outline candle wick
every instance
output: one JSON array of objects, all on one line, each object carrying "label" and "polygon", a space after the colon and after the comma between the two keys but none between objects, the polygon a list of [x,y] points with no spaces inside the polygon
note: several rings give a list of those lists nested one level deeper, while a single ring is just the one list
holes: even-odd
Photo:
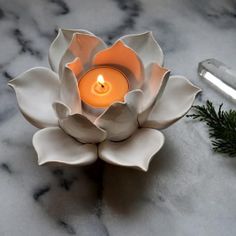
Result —
[{"label": "candle wick", "polygon": [[105,87],[103,83],[99,82],[98,82],[103,89]]}]

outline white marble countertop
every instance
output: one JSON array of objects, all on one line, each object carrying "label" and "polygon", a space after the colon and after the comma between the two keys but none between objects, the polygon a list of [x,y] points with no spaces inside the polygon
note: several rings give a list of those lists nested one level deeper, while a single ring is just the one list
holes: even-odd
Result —
[{"label": "white marble countertop", "polygon": [[217,105],[223,102],[225,108],[235,108],[234,104],[229,102],[221,95],[199,80],[196,71],[198,61],[214,57],[236,69],[236,2],[232,0],[211,0],[207,1],[181,0],[56,0],[0,0],[0,71],[1,75],[0,94],[0,236],[58,236],[62,235],[99,236],[111,235],[148,236],[156,235],[167,236],[236,236],[236,159],[231,159],[212,152],[205,126],[185,118],[165,131],[166,142],[160,153],[153,159],[148,173],[112,166],[99,162],[88,167],[38,166],[36,155],[31,143],[32,136],[36,130],[25,121],[19,112],[13,91],[7,87],[8,80],[20,73],[34,66],[48,66],[47,51],[58,27],[77,28],[87,29],[99,35],[109,42],[124,34],[152,30],[162,46],[166,56],[165,65],[172,70],[172,74],[183,74],[204,90],[195,103],[203,104],[209,98]]}]

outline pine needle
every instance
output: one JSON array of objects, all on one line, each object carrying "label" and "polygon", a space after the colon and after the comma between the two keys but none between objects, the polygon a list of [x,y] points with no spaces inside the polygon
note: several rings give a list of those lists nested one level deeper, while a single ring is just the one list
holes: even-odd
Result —
[{"label": "pine needle", "polygon": [[217,112],[212,103],[213,102],[207,101],[206,105],[198,106],[193,106],[193,111],[196,113],[186,116],[200,121],[205,122],[208,127],[209,135],[214,151],[221,153],[227,154],[231,157],[236,157],[236,110],[223,111],[222,108],[223,104],[220,105]]}]

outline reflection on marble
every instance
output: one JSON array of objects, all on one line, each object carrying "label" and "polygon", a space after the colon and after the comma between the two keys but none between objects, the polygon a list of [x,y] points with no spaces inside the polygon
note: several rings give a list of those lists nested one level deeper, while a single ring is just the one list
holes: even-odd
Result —
[{"label": "reflection on marble", "polygon": [[166,143],[160,153],[153,159],[149,173],[144,173],[130,169],[107,165],[100,161],[88,167],[71,167],[55,165],[49,165],[41,167],[37,165],[36,155],[31,143],[32,135],[36,130],[23,119],[16,106],[16,101],[12,90],[7,87],[7,82],[16,75],[34,66],[48,66],[47,51],[58,27],[77,28],[85,28],[103,37],[106,42],[111,43],[123,34],[152,30],[166,53],[165,64],[175,74],[183,74],[204,90],[196,103],[204,103],[206,99],[210,99],[216,104],[224,103],[226,108],[232,108],[236,106],[196,77],[197,63],[204,59],[214,57],[236,69],[236,30],[236,0],[211,0],[207,1],[181,0],[71,0],[16,0],[8,1],[0,0],[0,71],[1,75],[0,92],[0,210],[0,236],[43,236],[78,235],[82,236],[129,235],[195,236],[231,236],[236,235],[236,201],[236,160],[226,158],[211,151],[206,129],[202,124],[193,122],[185,118],[164,132],[166,137]]}]

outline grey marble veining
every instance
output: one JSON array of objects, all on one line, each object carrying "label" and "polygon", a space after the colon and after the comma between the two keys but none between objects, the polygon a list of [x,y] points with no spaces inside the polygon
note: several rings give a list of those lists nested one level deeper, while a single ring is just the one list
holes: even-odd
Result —
[{"label": "grey marble veining", "polygon": [[165,131],[166,142],[160,153],[153,159],[148,174],[134,170],[107,165],[100,161],[88,167],[71,167],[56,165],[38,166],[36,155],[31,143],[32,136],[36,130],[24,120],[18,110],[15,97],[12,90],[7,87],[7,82],[16,75],[34,66],[48,66],[47,53],[49,46],[55,35],[58,27],[77,28],[87,29],[101,36],[109,44],[124,34],[152,30],[163,48],[165,55],[165,65],[171,69],[173,74],[183,74],[204,90],[195,103],[202,104],[209,98],[216,104],[224,103],[224,108],[234,108],[236,106],[199,79],[196,72],[198,62],[204,59],[214,57],[236,69],[236,0],[213,0],[205,1],[183,0],[69,0],[14,0],[10,1],[0,0],[0,73],[1,77],[0,92],[0,236],[58,236],[63,235],[98,236],[144,235],[179,236],[232,236],[236,235],[236,161],[211,152],[210,144],[205,126],[185,118]]}]

